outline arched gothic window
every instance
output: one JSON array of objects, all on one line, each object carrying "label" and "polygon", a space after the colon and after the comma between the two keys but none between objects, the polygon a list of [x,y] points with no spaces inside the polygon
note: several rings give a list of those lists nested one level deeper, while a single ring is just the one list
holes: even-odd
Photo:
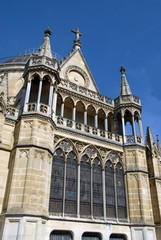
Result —
[{"label": "arched gothic window", "polygon": [[82,158],[82,160],[80,170],[80,215],[91,215],[91,166],[89,162],[89,158],[88,155],[85,154]]},{"label": "arched gothic window", "polygon": [[31,82],[31,88],[30,92],[29,103],[36,103],[37,101],[38,96],[39,86],[40,79],[38,75],[35,75],[32,81]]},{"label": "arched gothic window", "polygon": [[[123,167],[119,160],[119,156],[113,152],[108,154],[104,169],[102,169],[101,161],[94,147],[88,147],[83,152],[80,164],[78,164],[76,153],[74,152],[72,144],[66,140],[62,140],[58,145],[54,153],[53,160],[51,182],[51,186],[49,210],[52,214],[75,216],[79,216],[87,218],[103,218],[105,217],[114,219],[115,218],[123,219],[127,217],[126,202],[126,198]],[[106,212],[105,215],[104,217],[104,211]]]},{"label": "arched gothic window", "polygon": [[117,204],[118,218],[125,218],[127,217],[126,204],[126,199],[125,188],[124,177],[124,173],[122,165],[119,161],[116,166],[116,184],[117,200]]},{"label": "arched gothic window", "polygon": [[106,214],[107,218],[111,218],[109,217],[115,218],[116,216],[116,208],[115,195],[115,191],[114,174],[114,170],[112,162],[109,159],[106,163],[105,168],[105,181],[106,197]]},{"label": "arched gothic window", "polygon": [[92,166],[93,170],[92,179],[93,177],[93,198],[93,216],[98,217],[102,217],[103,215],[103,195],[102,178],[102,166],[101,166],[99,158],[96,157]]},{"label": "arched gothic window", "polygon": [[49,78],[46,76],[45,76],[42,82],[42,86],[41,95],[40,102],[44,104],[48,105],[49,99],[50,84]]},{"label": "arched gothic window", "polygon": [[70,214],[76,214],[77,210],[77,174],[77,164],[76,155],[73,150],[67,155],[66,173],[66,178],[65,195],[65,213]]},{"label": "arched gothic window", "polygon": [[[49,211],[53,213],[65,214],[69,214],[76,215],[77,211],[77,160],[74,151],[70,151],[65,154],[63,150],[60,146],[54,153],[52,169],[51,184],[50,198]],[[64,148],[68,148],[69,144],[70,143],[63,141],[62,146],[64,143]]]},{"label": "arched gothic window", "polygon": [[53,161],[52,169],[51,182],[50,198],[49,211],[55,213],[62,213],[63,211],[63,198],[64,180],[64,176],[65,158],[62,149],[58,148],[55,152],[54,154]]}]

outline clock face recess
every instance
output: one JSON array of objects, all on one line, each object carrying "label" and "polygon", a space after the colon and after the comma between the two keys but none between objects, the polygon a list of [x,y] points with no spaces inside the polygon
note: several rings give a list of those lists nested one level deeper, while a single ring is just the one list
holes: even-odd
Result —
[{"label": "clock face recess", "polygon": [[72,70],[68,72],[68,77],[69,81],[70,81],[81,86],[84,86],[85,84],[85,80],[82,74],[79,72],[75,70]]}]

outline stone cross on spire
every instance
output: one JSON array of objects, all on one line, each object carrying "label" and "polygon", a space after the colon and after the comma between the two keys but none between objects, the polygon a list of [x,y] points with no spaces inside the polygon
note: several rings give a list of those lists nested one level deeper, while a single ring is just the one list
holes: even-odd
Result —
[{"label": "stone cross on spire", "polygon": [[75,29],[77,30],[71,30],[71,33],[72,31],[75,35],[76,33],[76,40],[78,40],[81,35],[82,37],[82,35],[79,30],[79,28]]},{"label": "stone cross on spire", "polygon": [[75,29],[77,30],[71,30],[71,32],[73,32],[76,36],[75,41],[74,39],[74,43],[73,50],[75,50],[80,49],[81,45],[80,39],[80,35],[81,37],[82,35],[79,30],[79,28]]}]

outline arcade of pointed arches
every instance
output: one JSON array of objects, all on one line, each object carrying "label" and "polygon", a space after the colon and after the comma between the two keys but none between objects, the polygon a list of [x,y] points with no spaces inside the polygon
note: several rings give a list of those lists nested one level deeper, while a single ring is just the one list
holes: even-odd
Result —
[{"label": "arcade of pointed arches", "polygon": [[67,96],[63,96],[60,92],[57,93],[56,89],[53,85],[52,81],[53,81],[49,75],[43,75],[42,79],[37,73],[36,73],[32,75],[31,81],[28,81],[26,91],[25,102],[24,106],[25,111],[32,112],[38,111],[51,116],[55,115],[86,125],[106,131],[119,135],[123,135],[125,143],[134,142],[143,143],[142,123],[139,111],[133,111],[126,109],[123,111],[115,113],[106,110],[101,107],[96,109],[95,105],[90,103],[85,103],[79,99],[75,100],[71,97]]},{"label": "arcade of pointed arches", "polygon": [[106,219],[127,219],[126,196],[123,164],[120,157],[117,153],[110,151],[102,157],[97,148],[93,146],[88,146],[84,149],[81,145],[81,150],[77,151],[75,145],[70,141],[66,139],[60,141],[57,145],[54,153],[52,167],[51,184],[49,208],[50,215],[69,216],[85,218],[93,218],[105,220]]}]

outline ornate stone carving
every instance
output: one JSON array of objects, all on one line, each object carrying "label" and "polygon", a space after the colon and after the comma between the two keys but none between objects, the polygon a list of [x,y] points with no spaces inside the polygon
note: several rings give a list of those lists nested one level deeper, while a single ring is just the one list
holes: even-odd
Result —
[{"label": "ornate stone carving", "polygon": [[134,181],[138,181],[139,180],[139,176],[136,174],[130,174],[129,176],[130,180]]},{"label": "ornate stone carving", "polygon": [[29,154],[29,150],[27,149],[22,149],[24,150],[20,150],[19,153],[19,158],[24,158],[24,157],[28,158]]},{"label": "ornate stone carving", "polygon": [[41,160],[43,160],[44,156],[44,153],[40,151],[35,150],[35,158],[37,158]]}]

